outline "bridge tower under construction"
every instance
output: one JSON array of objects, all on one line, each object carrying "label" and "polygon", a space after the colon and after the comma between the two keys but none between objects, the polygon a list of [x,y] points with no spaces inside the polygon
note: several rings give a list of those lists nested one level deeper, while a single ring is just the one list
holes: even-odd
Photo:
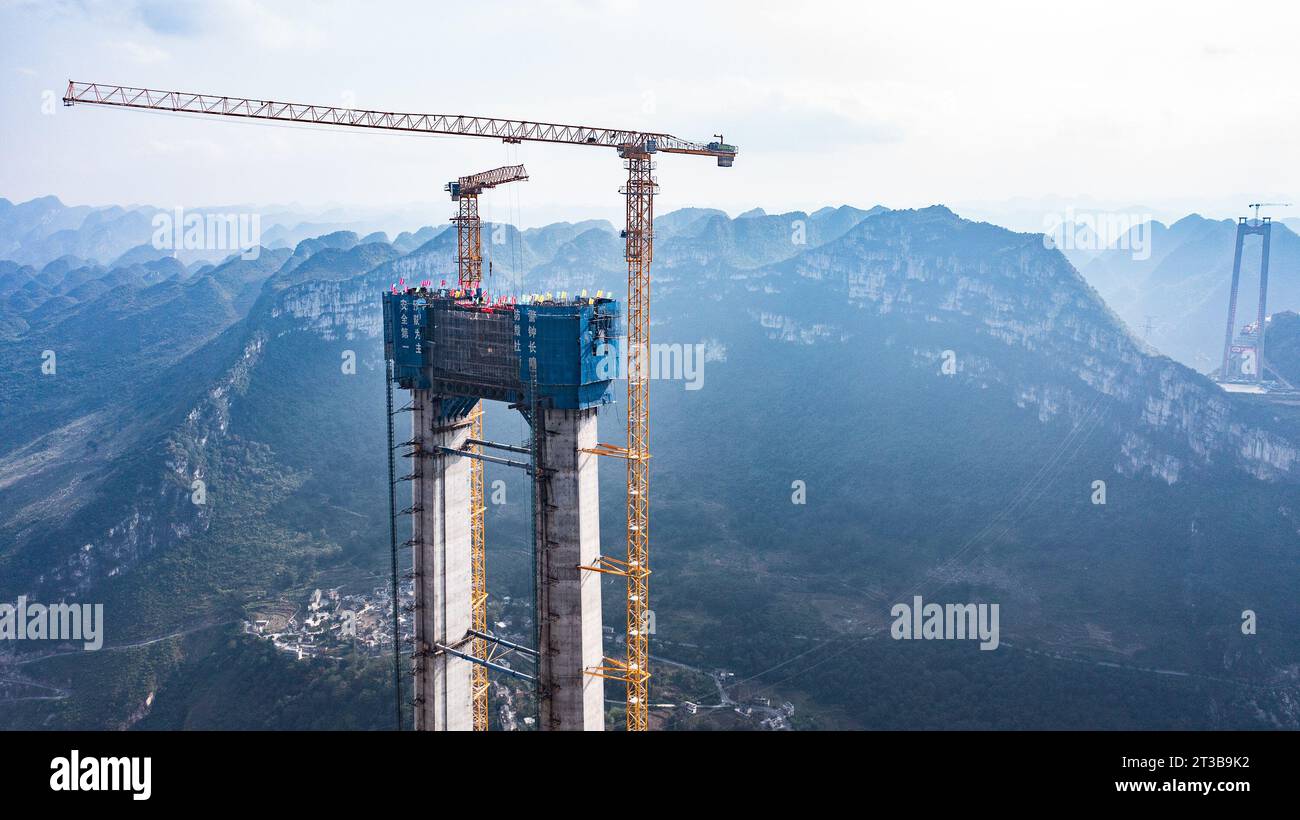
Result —
[{"label": "bridge tower under construction", "polygon": [[[469,730],[474,728],[473,673],[475,666],[529,680],[535,686],[541,730],[603,730],[604,722],[603,678],[590,672],[603,666],[600,573],[589,570],[601,564],[596,429],[598,408],[611,402],[620,349],[618,302],[605,298],[490,299],[480,290],[453,290],[422,287],[383,295],[385,353],[395,385],[410,392],[412,428],[406,454],[411,458],[413,571],[415,593],[413,667],[416,730]],[[535,607],[531,647],[473,628],[471,458],[520,469],[531,477],[531,534]],[[482,400],[504,402],[523,415],[531,430],[527,444],[496,443],[472,436]],[[533,661],[530,673],[494,662],[492,656],[503,650]]]},{"label": "bridge tower under construction", "polygon": [[[1264,337],[1266,326],[1270,244],[1272,223],[1269,217],[1258,218],[1258,212],[1254,220],[1243,216],[1238,221],[1226,327],[1219,377],[1219,382],[1257,384],[1264,379]],[[1241,328],[1236,327],[1239,288],[1244,245],[1249,235],[1261,235],[1261,246],[1259,276],[1259,291],[1256,320]]]}]

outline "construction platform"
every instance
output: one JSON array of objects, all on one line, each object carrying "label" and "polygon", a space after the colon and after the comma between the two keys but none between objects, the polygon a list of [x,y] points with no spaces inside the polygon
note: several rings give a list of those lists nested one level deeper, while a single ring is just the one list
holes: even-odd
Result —
[{"label": "construction platform", "polygon": [[610,403],[619,354],[619,308],[617,300],[601,297],[556,298],[521,301],[485,298],[481,293],[421,288],[383,295],[385,356],[394,361],[394,379],[403,390],[428,389],[439,395],[502,401],[518,406],[534,402],[552,409],[582,410]]}]

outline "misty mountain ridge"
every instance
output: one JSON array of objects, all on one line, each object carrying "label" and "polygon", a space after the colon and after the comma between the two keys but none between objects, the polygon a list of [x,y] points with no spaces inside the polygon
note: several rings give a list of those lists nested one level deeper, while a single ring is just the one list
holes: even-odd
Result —
[{"label": "misty mountain ridge", "polygon": [[[1061,248],[1082,274],[1131,327],[1157,349],[1202,372],[1211,372],[1220,362],[1231,281],[1237,222],[1231,219],[1210,220],[1193,213],[1169,225],[1154,221],[1137,226],[1101,251]],[[1268,313],[1300,310],[1300,278],[1288,274],[1300,265],[1300,237],[1286,221],[1274,220],[1271,239]],[[1238,309],[1239,325],[1254,320],[1259,285],[1260,237],[1248,237],[1243,250]]]},{"label": "misty mountain ridge", "polygon": [[[161,214],[172,220],[174,209],[145,206],[66,206],[55,196],[44,196],[16,204],[0,197],[0,258],[38,269],[62,257],[76,257],[91,263],[113,267],[173,254],[188,264],[217,263],[239,249],[182,248],[173,253],[152,247],[155,216]],[[246,205],[185,207],[183,214],[203,217],[236,214],[257,214],[261,229],[260,244],[269,249],[296,248],[301,242],[341,231],[354,231],[368,242],[388,240],[392,227],[382,223],[383,217],[351,218],[340,208],[315,214],[277,206],[262,208]],[[606,220],[596,219],[574,223],[560,222],[525,230],[526,239],[546,258],[545,249],[566,242],[592,228],[615,234],[618,230]],[[688,207],[657,217],[655,226],[666,235],[707,216],[727,217],[721,210]],[[448,223],[436,221],[417,230],[396,232],[390,244],[407,253],[450,228]],[[431,203],[428,213],[437,214],[448,209],[444,202]],[[766,215],[760,208],[746,213],[746,217]],[[808,218],[803,214],[787,214],[791,218]],[[826,215],[820,211],[811,218],[819,219]]]},{"label": "misty mountain ridge", "polygon": [[[706,208],[672,212],[656,220],[654,338],[715,350],[701,391],[667,381],[652,386],[656,603],[662,652],[687,663],[759,676],[817,721],[835,713],[851,726],[898,727],[941,676],[964,681],[928,720],[945,725],[1067,725],[1094,706],[1107,726],[1145,726],[1206,725],[1300,725],[1294,702],[1296,549],[1300,546],[1300,431],[1292,420],[1224,394],[1203,376],[1146,348],[1060,252],[1044,248],[1042,237],[970,222],[938,206],[912,211],[836,209],[731,218]],[[249,605],[343,573],[382,572],[387,558],[382,349],[377,294],[398,280],[455,279],[455,234],[445,226],[393,239],[335,230],[262,255],[194,268],[159,259],[111,270],[79,258],[42,266],[0,264],[5,423],[0,448],[0,601],[22,594],[102,598],[134,618],[109,635],[110,645],[238,620]],[[12,713],[15,724],[120,725],[154,692],[159,718],[214,725],[213,702],[238,697],[230,683],[191,693],[182,683],[210,654],[243,665],[253,649],[196,636],[168,638],[157,649],[25,667],[33,681],[69,688],[69,698]],[[606,222],[483,232],[495,287],[522,291],[623,289],[622,239]],[[888,606],[911,587],[961,600],[1002,601],[1006,648],[994,653],[907,649],[880,637]],[[488,511],[494,594],[527,595],[520,504]],[[1233,629],[1245,603],[1268,613],[1278,630],[1247,643]],[[603,470],[602,527],[618,533],[622,475]],[[490,407],[488,437],[517,438],[518,418]],[[249,702],[242,709],[267,721],[287,720],[284,704]],[[58,350],[58,377],[41,376],[39,350]],[[618,408],[601,415],[603,441],[619,438]],[[206,481],[212,503],[190,504],[192,481]],[[790,504],[791,481],[808,483],[808,505]],[[356,352],[357,375],[340,372],[342,351]],[[1109,486],[1105,506],[1089,501],[1096,479]],[[1142,672],[1155,667],[1187,671],[1187,681]],[[1282,351],[1294,317],[1274,321]],[[1004,704],[1010,680],[1017,711],[971,705]],[[769,678],[768,666],[815,651]],[[92,690],[98,679],[125,707]]]}]

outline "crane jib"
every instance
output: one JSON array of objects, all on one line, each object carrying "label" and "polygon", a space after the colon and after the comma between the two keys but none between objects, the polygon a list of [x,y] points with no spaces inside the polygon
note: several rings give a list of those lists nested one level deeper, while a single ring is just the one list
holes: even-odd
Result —
[{"label": "crane jib", "polygon": [[624,129],[613,129],[478,116],[402,113],[253,99],[70,81],[63,101],[65,105],[86,104],[174,112],[448,135],[496,138],[511,142],[533,141],[615,148],[647,153],[673,153],[716,157],[720,165],[729,167],[739,150],[734,146],[717,141],[706,143],[689,141],[667,134]]}]

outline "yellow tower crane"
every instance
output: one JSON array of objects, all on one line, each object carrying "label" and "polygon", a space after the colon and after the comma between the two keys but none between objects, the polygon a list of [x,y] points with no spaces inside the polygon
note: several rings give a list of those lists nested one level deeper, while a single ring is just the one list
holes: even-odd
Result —
[{"label": "yellow tower crane", "polygon": [[664,133],[462,115],[399,113],[140,88],[70,80],[63,101],[65,105],[85,104],[143,110],[391,131],[496,138],[508,143],[544,142],[615,149],[623,160],[628,182],[620,191],[626,197],[625,252],[628,273],[627,304],[628,415],[626,447],[600,445],[591,452],[627,459],[627,552],[625,561],[606,557],[592,570],[624,576],[627,582],[626,659],[610,659],[589,673],[622,681],[626,684],[626,728],[631,731],[648,730],[648,637],[646,633],[649,610],[649,420],[648,416],[650,297],[650,270],[653,253],[653,198],[657,192],[653,159],[656,154],[681,154],[715,158],[720,167],[731,167],[739,150],[718,135],[709,143],[689,141]]},{"label": "yellow tower crane", "polygon": [[[482,287],[482,247],[478,197],[482,191],[507,183],[528,180],[524,165],[503,167],[460,178],[447,184],[445,188],[458,205],[458,214],[451,220],[456,224],[458,285],[476,297]],[[484,471],[484,461],[470,458],[471,518],[471,621],[473,630],[479,635],[488,633],[487,608]],[[472,670],[471,689],[474,731],[488,731],[488,716],[489,684],[486,665],[474,664]],[[483,404],[480,400],[472,411],[470,437],[472,441],[483,441]],[[472,654],[482,660],[487,660],[488,642],[477,637],[472,643]],[[482,454],[482,445],[472,444],[471,451]]]}]

